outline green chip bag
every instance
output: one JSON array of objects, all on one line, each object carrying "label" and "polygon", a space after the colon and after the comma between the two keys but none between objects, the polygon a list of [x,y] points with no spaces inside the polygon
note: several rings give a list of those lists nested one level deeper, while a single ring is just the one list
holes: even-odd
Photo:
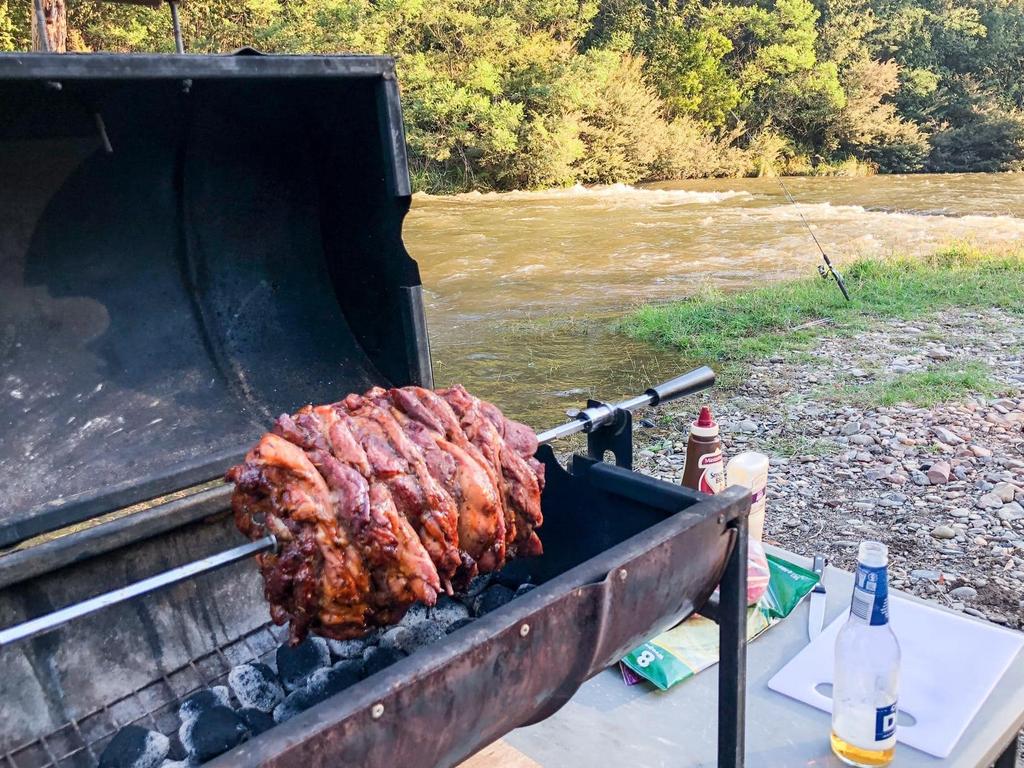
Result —
[{"label": "green chip bag", "polygon": [[[622,664],[663,691],[717,663],[719,659],[719,629],[716,623],[696,613],[685,621],[637,648],[623,659]],[[771,574],[767,590],[760,600],[747,610],[747,640],[751,641],[783,618],[787,617],[818,582],[818,576],[813,572],[770,554],[766,556]]]}]

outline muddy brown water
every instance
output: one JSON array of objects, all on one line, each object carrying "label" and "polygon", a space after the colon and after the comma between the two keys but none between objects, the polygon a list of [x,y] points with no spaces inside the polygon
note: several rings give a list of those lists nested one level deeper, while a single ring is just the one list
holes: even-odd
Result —
[{"label": "muddy brown water", "polygon": [[626,339],[608,329],[612,320],[639,303],[683,298],[710,284],[730,291],[789,276],[814,275],[820,258],[798,215],[802,213],[838,266],[858,256],[929,252],[958,239],[995,247],[1024,239],[1024,173],[788,179],[786,183],[799,205],[788,204],[777,181],[770,179],[691,181],[638,188],[622,185],[541,192],[475,193],[446,197],[416,195],[405,228],[406,247],[421,265],[437,385],[459,382],[503,407],[509,414],[541,429],[564,420],[564,409],[577,406],[590,396],[609,400],[635,393],[648,383],[680,373],[684,363],[675,354]]}]

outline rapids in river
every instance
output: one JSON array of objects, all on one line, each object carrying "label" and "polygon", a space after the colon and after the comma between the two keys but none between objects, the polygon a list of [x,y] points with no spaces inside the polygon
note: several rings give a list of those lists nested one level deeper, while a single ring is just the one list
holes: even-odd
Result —
[{"label": "rapids in river", "polygon": [[859,256],[927,253],[957,240],[997,248],[1024,241],[1024,174],[965,174],[786,179],[786,184],[799,205],[789,204],[775,179],[738,179],[678,182],[639,187],[620,185],[535,192],[473,193],[442,197],[416,195],[403,232],[407,248],[421,266],[437,386],[460,381],[472,391],[499,404],[509,414],[541,429],[564,420],[564,411],[592,397],[609,400],[640,392],[649,383],[681,373],[684,363],[675,354],[626,339],[609,330],[610,321],[642,302],[660,302],[686,297],[709,285],[736,290],[779,278],[814,275],[821,258],[800,219],[801,212],[838,268]]}]

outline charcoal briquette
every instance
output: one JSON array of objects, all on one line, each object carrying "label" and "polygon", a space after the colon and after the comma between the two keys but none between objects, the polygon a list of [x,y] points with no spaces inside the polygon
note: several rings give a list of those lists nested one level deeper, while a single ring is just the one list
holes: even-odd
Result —
[{"label": "charcoal briquette", "polygon": [[442,595],[438,599],[436,604],[428,612],[429,620],[438,624],[445,630],[452,624],[462,619],[469,617],[469,610],[464,604],[446,595]]},{"label": "charcoal briquette", "polygon": [[345,660],[331,667],[318,670],[310,677],[306,687],[308,691],[320,700],[325,699],[359,682],[363,677],[364,666],[362,660]]},{"label": "charcoal briquette", "polygon": [[182,739],[184,745],[192,759],[200,763],[205,762],[231,749],[241,743],[247,736],[247,728],[241,717],[233,709],[223,706],[215,706],[200,713],[192,726],[189,739]]},{"label": "charcoal briquette", "polygon": [[254,708],[267,713],[272,712],[275,706],[284,700],[284,692],[273,671],[264,663],[252,663],[235,666],[228,675],[228,682],[236,698],[243,708]]},{"label": "charcoal briquette", "polygon": [[327,640],[328,645],[332,658],[343,660],[350,659],[361,658],[364,650],[369,645],[376,644],[380,637],[374,635],[372,643],[366,638],[339,641],[337,640]]},{"label": "charcoal briquette", "polygon": [[418,625],[406,626],[399,625],[388,630],[381,637],[379,644],[381,648],[390,649],[395,649],[407,653],[411,651],[413,640],[413,627]]},{"label": "charcoal briquette", "polygon": [[364,675],[368,677],[384,669],[405,657],[405,654],[398,650],[392,648],[378,647],[370,647],[364,653]]},{"label": "charcoal briquette", "polygon": [[318,637],[308,637],[302,642],[295,646],[282,645],[277,649],[276,656],[278,676],[286,691],[290,692],[301,688],[309,676],[316,670],[330,665],[330,652],[326,641]]},{"label": "charcoal briquette", "polygon": [[129,725],[120,729],[104,750],[99,759],[99,768],[158,768],[165,759],[169,751],[169,739],[164,735],[137,725]]},{"label": "charcoal briquette", "polygon": [[256,736],[274,726],[275,722],[272,714],[253,708],[245,708],[238,710],[238,714],[251,736]]},{"label": "charcoal briquette", "polygon": [[481,594],[493,581],[493,574],[482,574],[472,579],[463,594],[464,597],[470,599],[474,598]]},{"label": "charcoal briquette", "polygon": [[276,723],[282,723],[318,703],[320,699],[306,688],[300,688],[290,693],[273,711],[273,718]]},{"label": "charcoal briquette", "polygon": [[[426,606],[420,603],[415,603],[409,609],[401,620],[400,625],[410,627],[428,619],[430,609]],[[387,631],[383,632],[386,636]]]},{"label": "charcoal briquette", "polygon": [[488,588],[475,599],[473,605],[474,612],[478,617],[482,616],[503,606],[512,600],[514,593],[512,589],[501,585],[493,585]]},{"label": "charcoal briquette", "polygon": [[408,645],[406,649],[409,652],[437,641],[445,636],[445,630],[440,624],[434,621],[424,621],[412,627],[409,631],[410,636]]},{"label": "charcoal briquette", "polygon": [[446,630],[446,634],[451,634],[461,628],[473,623],[476,620],[470,617],[466,617],[455,622],[448,626]]},{"label": "charcoal briquette", "polygon": [[230,696],[226,686],[214,686],[214,687],[201,689],[191,694],[184,699],[179,706],[178,714],[180,721],[184,724],[194,721],[199,714],[216,706],[230,707]]}]

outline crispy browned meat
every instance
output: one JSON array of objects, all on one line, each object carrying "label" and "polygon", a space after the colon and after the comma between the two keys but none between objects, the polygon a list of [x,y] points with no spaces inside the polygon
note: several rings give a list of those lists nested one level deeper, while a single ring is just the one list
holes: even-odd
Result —
[{"label": "crispy browned meat", "polygon": [[461,386],[437,392],[416,387],[386,390],[376,388],[331,405],[304,407],[292,416],[284,415],[227,477],[236,484],[232,504],[238,529],[253,540],[273,532],[280,544],[278,553],[258,556],[273,620],[280,624],[291,621],[291,642],[298,642],[310,631],[337,639],[359,636],[371,628],[397,622],[416,600],[432,606],[440,589],[464,584],[477,573],[500,569],[511,555],[541,554],[541,547],[535,529],[541,525],[540,495],[543,485],[543,466],[533,458],[537,440],[529,428],[506,419],[496,407],[471,396]]},{"label": "crispy browned meat", "polygon": [[460,385],[438,392],[459,417],[466,434],[494,463],[501,475],[501,485],[507,517],[511,518],[507,526],[509,532],[508,547],[510,556],[523,555],[540,555],[542,551],[541,541],[534,531],[543,523],[540,501],[540,496],[543,485],[543,465],[532,457],[537,447],[536,435],[523,425],[507,420],[496,407],[472,396]]}]

